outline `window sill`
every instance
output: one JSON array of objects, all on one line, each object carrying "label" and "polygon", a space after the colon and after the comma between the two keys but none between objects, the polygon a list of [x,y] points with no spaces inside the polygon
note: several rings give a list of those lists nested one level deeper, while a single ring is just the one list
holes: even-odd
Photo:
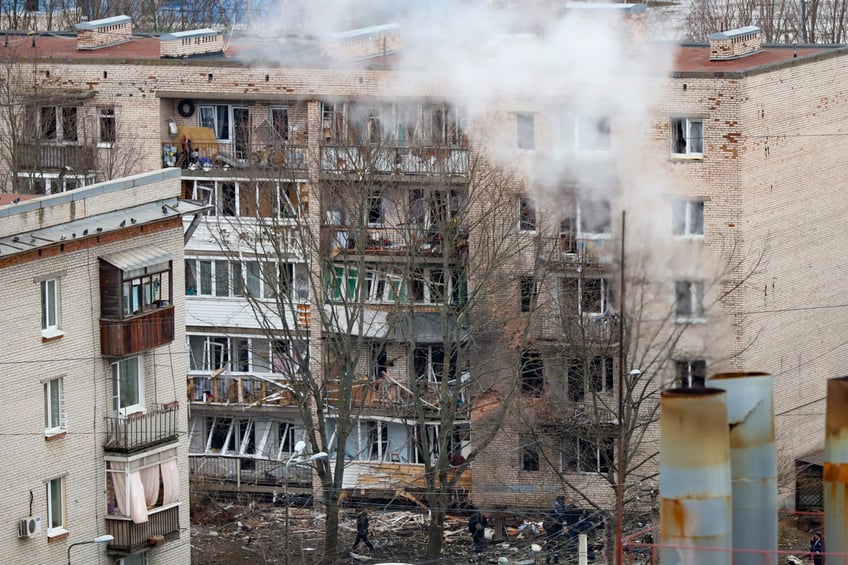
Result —
[{"label": "window sill", "polygon": [[704,160],[704,153],[698,153],[696,154],[670,154],[670,161],[682,161],[680,162],[689,161],[700,161]]},{"label": "window sill", "polygon": [[693,241],[702,242],[704,239],[704,234],[677,234],[673,236],[675,240],[689,241]]},{"label": "window sill", "polygon": [[99,142],[96,144],[97,148],[103,148],[110,149],[114,146],[114,142]]},{"label": "window sill", "polygon": [[700,317],[696,318],[676,317],[674,319],[674,323],[679,324],[706,324],[706,319]]},{"label": "window sill", "polygon": [[41,331],[42,339],[43,343],[54,341],[63,337],[64,333],[61,329],[47,329]]},{"label": "window sill", "polygon": [[45,431],[45,441],[49,442],[63,438],[67,435],[67,430],[60,430],[58,431]]},{"label": "window sill", "polygon": [[47,534],[48,542],[53,542],[63,540],[69,537],[69,531],[63,528],[54,528],[52,529],[48,529]]}]

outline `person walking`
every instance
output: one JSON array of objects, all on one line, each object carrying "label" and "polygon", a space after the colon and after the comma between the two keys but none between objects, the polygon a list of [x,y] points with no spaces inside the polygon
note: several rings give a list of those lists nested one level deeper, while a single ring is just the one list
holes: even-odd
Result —
[{"label": "person walking", "polygon": [[368,537],[369,531],[369,518],[367,509],[362,509],[357,515],[356,523],[357,531],[357,535],[354,543],[352,549],[356,550],[361,542],[364,542],[367,547],[371,550],[375,549]]},{"label": "person walking", "polygon": [[810,559],[813,565],[822,565],[823,561],[822,552],[823,554],[823,541],[821,536],[821,532],[817,531],[816,530],[810,540]]},{"label": "person walking", "polygon": [[468,525],[469,532],[471,533],[474,546],[475,554],[481,554],[483,547],[483,542],[485,533],[485,529],[487,525],[487,518],[478,510],[474,510],[469,520]]}]

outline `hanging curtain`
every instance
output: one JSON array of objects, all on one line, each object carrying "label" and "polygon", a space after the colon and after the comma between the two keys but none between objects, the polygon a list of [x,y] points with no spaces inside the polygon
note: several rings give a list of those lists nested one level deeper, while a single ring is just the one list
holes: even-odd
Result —
[{"label": "hanging curtain", "polygon": [[111,476],[117,507],[121,515],[125,516],[129,515],[127,504],[128,499],[126,489],[127,486],[126,481],[125,467],[124,463],[109,461],[110,469],[122,472],[112,472],[108,474]]},{"label": "hanging curtain", "polygon": [[161,468],[163,488],[163,505],[179,502],[180,498],[179,493],[179,473],[176,459],[161,463]]},{"label": "hanging curtain", "polygon": [[160,488],[160,478],[159,465],[157,465],[140,470],[140,477],[143,485],[143,489],[145,496],[146,507],[149,508],[155,506],[159,496]]},{"label": "hanging curtain", "polygon": [[130,510],[129,515],[134,523],[144,523],[148,521],[148,516],[143,483],[140,473],[136,471],[129,474],[130,487],[129,491],[130,497]]}]

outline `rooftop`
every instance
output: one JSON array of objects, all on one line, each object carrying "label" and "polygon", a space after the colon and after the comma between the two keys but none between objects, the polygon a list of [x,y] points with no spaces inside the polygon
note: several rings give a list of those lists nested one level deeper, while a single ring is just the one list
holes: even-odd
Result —
[{"label": "rooftop", "polygon": [[[55,33],[29,36],[9,33],[6,37],[9,49],[16,49],[15,56],[63,60],[67,62],[92,60],[126,62],[160,61],[164,64],[186,64],[186,59],[166,60],[160,59],[159,38],[151,35],[134,35],[131,41],[94,50],[78,50],[76,35]],[[678,44],[673,73],[692,74],[739,73],[761,72],[793,60],[799,63],[815,60],[822,56],[847,52],[848,47],[841,45],[768,45],[755,54],[731,60],[710,61],[710,49],[708,44]],[[285,65],[291,67],[304,66],[308,67],[351,66],[361,67],[365,65],[396,64],[401,59],[396,55],[367,61],[345,62],[322,60],[320,56],[320,44],[317,38],[289,36],[280,38],[265,38],[258,36],[235,35],[225,39],[226,48],[223,54],[202,55],[190,58],[206,64],[226,63],[244,64],[239,56],[249,57],[261,66],[266,58],[262,53],[275,53],[272,65],[277,67],[280,63],[276,54],[288,51],[290,55]]]}]

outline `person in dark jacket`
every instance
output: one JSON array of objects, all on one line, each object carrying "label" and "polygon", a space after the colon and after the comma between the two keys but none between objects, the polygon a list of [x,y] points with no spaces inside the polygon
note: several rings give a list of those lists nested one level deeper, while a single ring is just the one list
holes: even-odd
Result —
[{"label": "person in dark jacket", "polygon": [[475,552],[478,554],[482,552],[485,529],[487,525],[487,518],[479,510],[475,510],[469,519],[468,526],[469,532],[471,533]]},{"label": "person in dark jacket", "polygon": [[356,523],[357,529],[357,535],[353,547],[354,551],[358,547],[360,542],[364,542],[371,551],[375,548],[368,537],[369,523],[369,518],[367,509],[362,509],[357,515],[357,519]]},{"label": "person in dark jacket", "polygon": [[810,543],[810,557],[814,565],[822,565],[823,542],[820,531],[819,533],[817,530],[811,538]]}]

